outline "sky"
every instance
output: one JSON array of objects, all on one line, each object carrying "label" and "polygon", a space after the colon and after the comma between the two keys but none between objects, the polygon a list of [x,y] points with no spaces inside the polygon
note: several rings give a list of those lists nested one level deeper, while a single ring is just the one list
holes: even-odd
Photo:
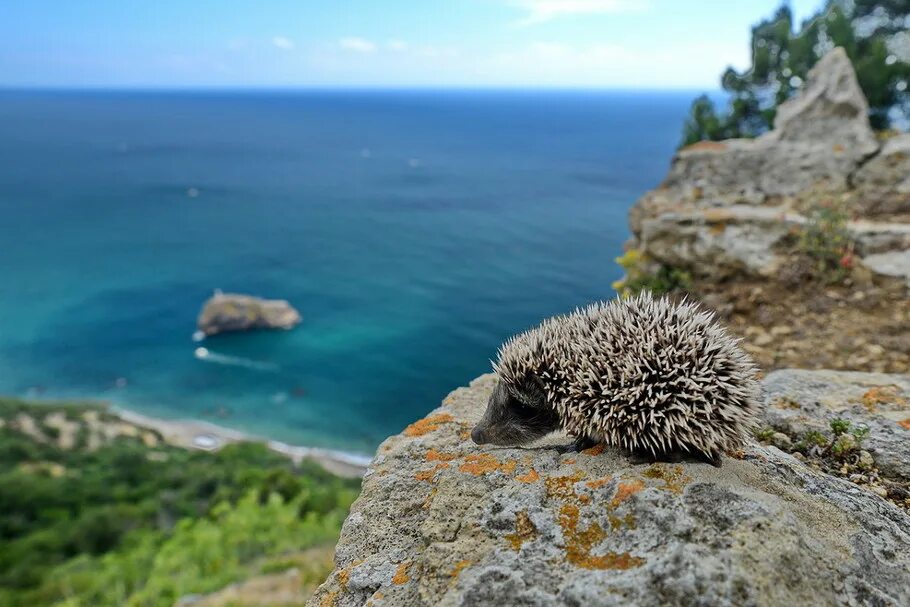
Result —
[{"label": "sky", "polygon": [[[717,89],[719,76],[728,64],[740,68],[748,66],[750,26],[774,12],[782,0],[5,0],[0,3],[0,87],[194,88],[199,87],[261,88],[292,87],[574,87],[595,88]],[[820,7],[822,0],[789,0],[798,22]]]}]

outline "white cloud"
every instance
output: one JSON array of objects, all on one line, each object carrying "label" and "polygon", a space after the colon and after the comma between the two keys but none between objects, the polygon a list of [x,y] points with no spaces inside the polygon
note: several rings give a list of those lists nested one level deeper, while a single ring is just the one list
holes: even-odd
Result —
[{"label": "white cloud", "polygon": [[345,50],[362,53],[372,53],[376,51],[377,46],[373,41],[358,37],[347,37],[339,40],[340,47]]},{"label": "white cloud", "polygon": [[515,26],[522,27],[546,22],[559,17],[569,15],[602,14],[613,14],[646,10],[649,6],[649,0],[510,0],[510,4],[527,11],[527,15],[522,19],[514,23]]},{"label": "white cloud", "polygon": [[407,50],[409,46],[407,42],[399,39],[392,39],[388,40],[386,45],[390,50],[398,52],[402,52]]},{"label": "white cloud", "polygon": [[638,88],[669,88],[716,87],[718,76],[727,65],[741,66],[748,63],[749,50],[746,44],[730,45],[721,41],[706,41],[666,47],[658,47],[647,44],[622,45],[610,43],[572,44],[550,41],[540,41],[495,54],[473,63],[475,69],[473,77],[476,84],[491,83],[501,85],[540,86],[578,86]]},{"label": "white cloud", "polygon": [[459,55],[459,51],[456,47],[446,46],[437,46],[429,45],[427,46],[423,46],[418,49],[418,55],[429,58],[451,58]]},{"label": "white cloud", "polygon": [[282,36],[276,36],[272,38],[272,44],[276,47],[283,50],[291,50],[295,48],[295,43],[290,39],[286,37]]}]

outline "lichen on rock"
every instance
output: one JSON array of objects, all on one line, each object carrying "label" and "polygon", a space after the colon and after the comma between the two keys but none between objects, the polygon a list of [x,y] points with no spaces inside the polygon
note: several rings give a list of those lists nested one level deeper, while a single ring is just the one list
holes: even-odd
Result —
[{"label": "lichen on rock", "polygon": [[[735,457],[724,457],[722,469],[699,463],[635,465],[619,450],[601,447],[580,453],[562,453],[552,446],[569,442],[568,437],[555,437],[525,448],[477,447],[463,433],[480,417],[496,379],[486,375],[457,390],[413,432],[405,432],[385,440],[364,479],[363,490],[345,524],[336,552],[336,569],[310,601],[310,605],[472,606],[477,605],[773,605],[820,604],[898,605],[910,603],[910,515],[868,490],[815,470],[775,448],[751,445]],[[775,398],[790,399],[794,415],[812,395],[843,385],[844,378],[821,376],[789,382],[773,375],[768,385]],[[881,376],[875,385],[904,387],[904,376]],[[434,469],[433,477],[417,479],[416,473]],[[895,426],[910,444],[910,431]]]}]

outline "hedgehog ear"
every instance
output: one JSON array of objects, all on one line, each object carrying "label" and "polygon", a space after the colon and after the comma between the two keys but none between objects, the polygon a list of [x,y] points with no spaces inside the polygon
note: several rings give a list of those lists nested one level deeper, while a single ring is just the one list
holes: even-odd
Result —
[{"label": "hedgehog ear", "polygon": [[528,374],[520,384],[520,391],[515,396],[523,403],[528,406],[536,408],[543,408],[546,404],[546,395],[543,382],[537,375]]}]

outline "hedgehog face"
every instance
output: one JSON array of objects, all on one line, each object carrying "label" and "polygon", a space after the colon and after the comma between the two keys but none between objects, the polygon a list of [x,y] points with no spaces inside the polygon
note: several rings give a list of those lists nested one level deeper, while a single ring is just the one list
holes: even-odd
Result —
[{"label": "hedgehog face", "polygon": [[559,419],[555,411],[547,406],[543,393],[538,390],[523,391],[520,399],[501,379],[491,396],[485,413],[471,433],[472,440],[477,444],[491,444],[503,446],[519,445],[532,441],[559,428]]}]

